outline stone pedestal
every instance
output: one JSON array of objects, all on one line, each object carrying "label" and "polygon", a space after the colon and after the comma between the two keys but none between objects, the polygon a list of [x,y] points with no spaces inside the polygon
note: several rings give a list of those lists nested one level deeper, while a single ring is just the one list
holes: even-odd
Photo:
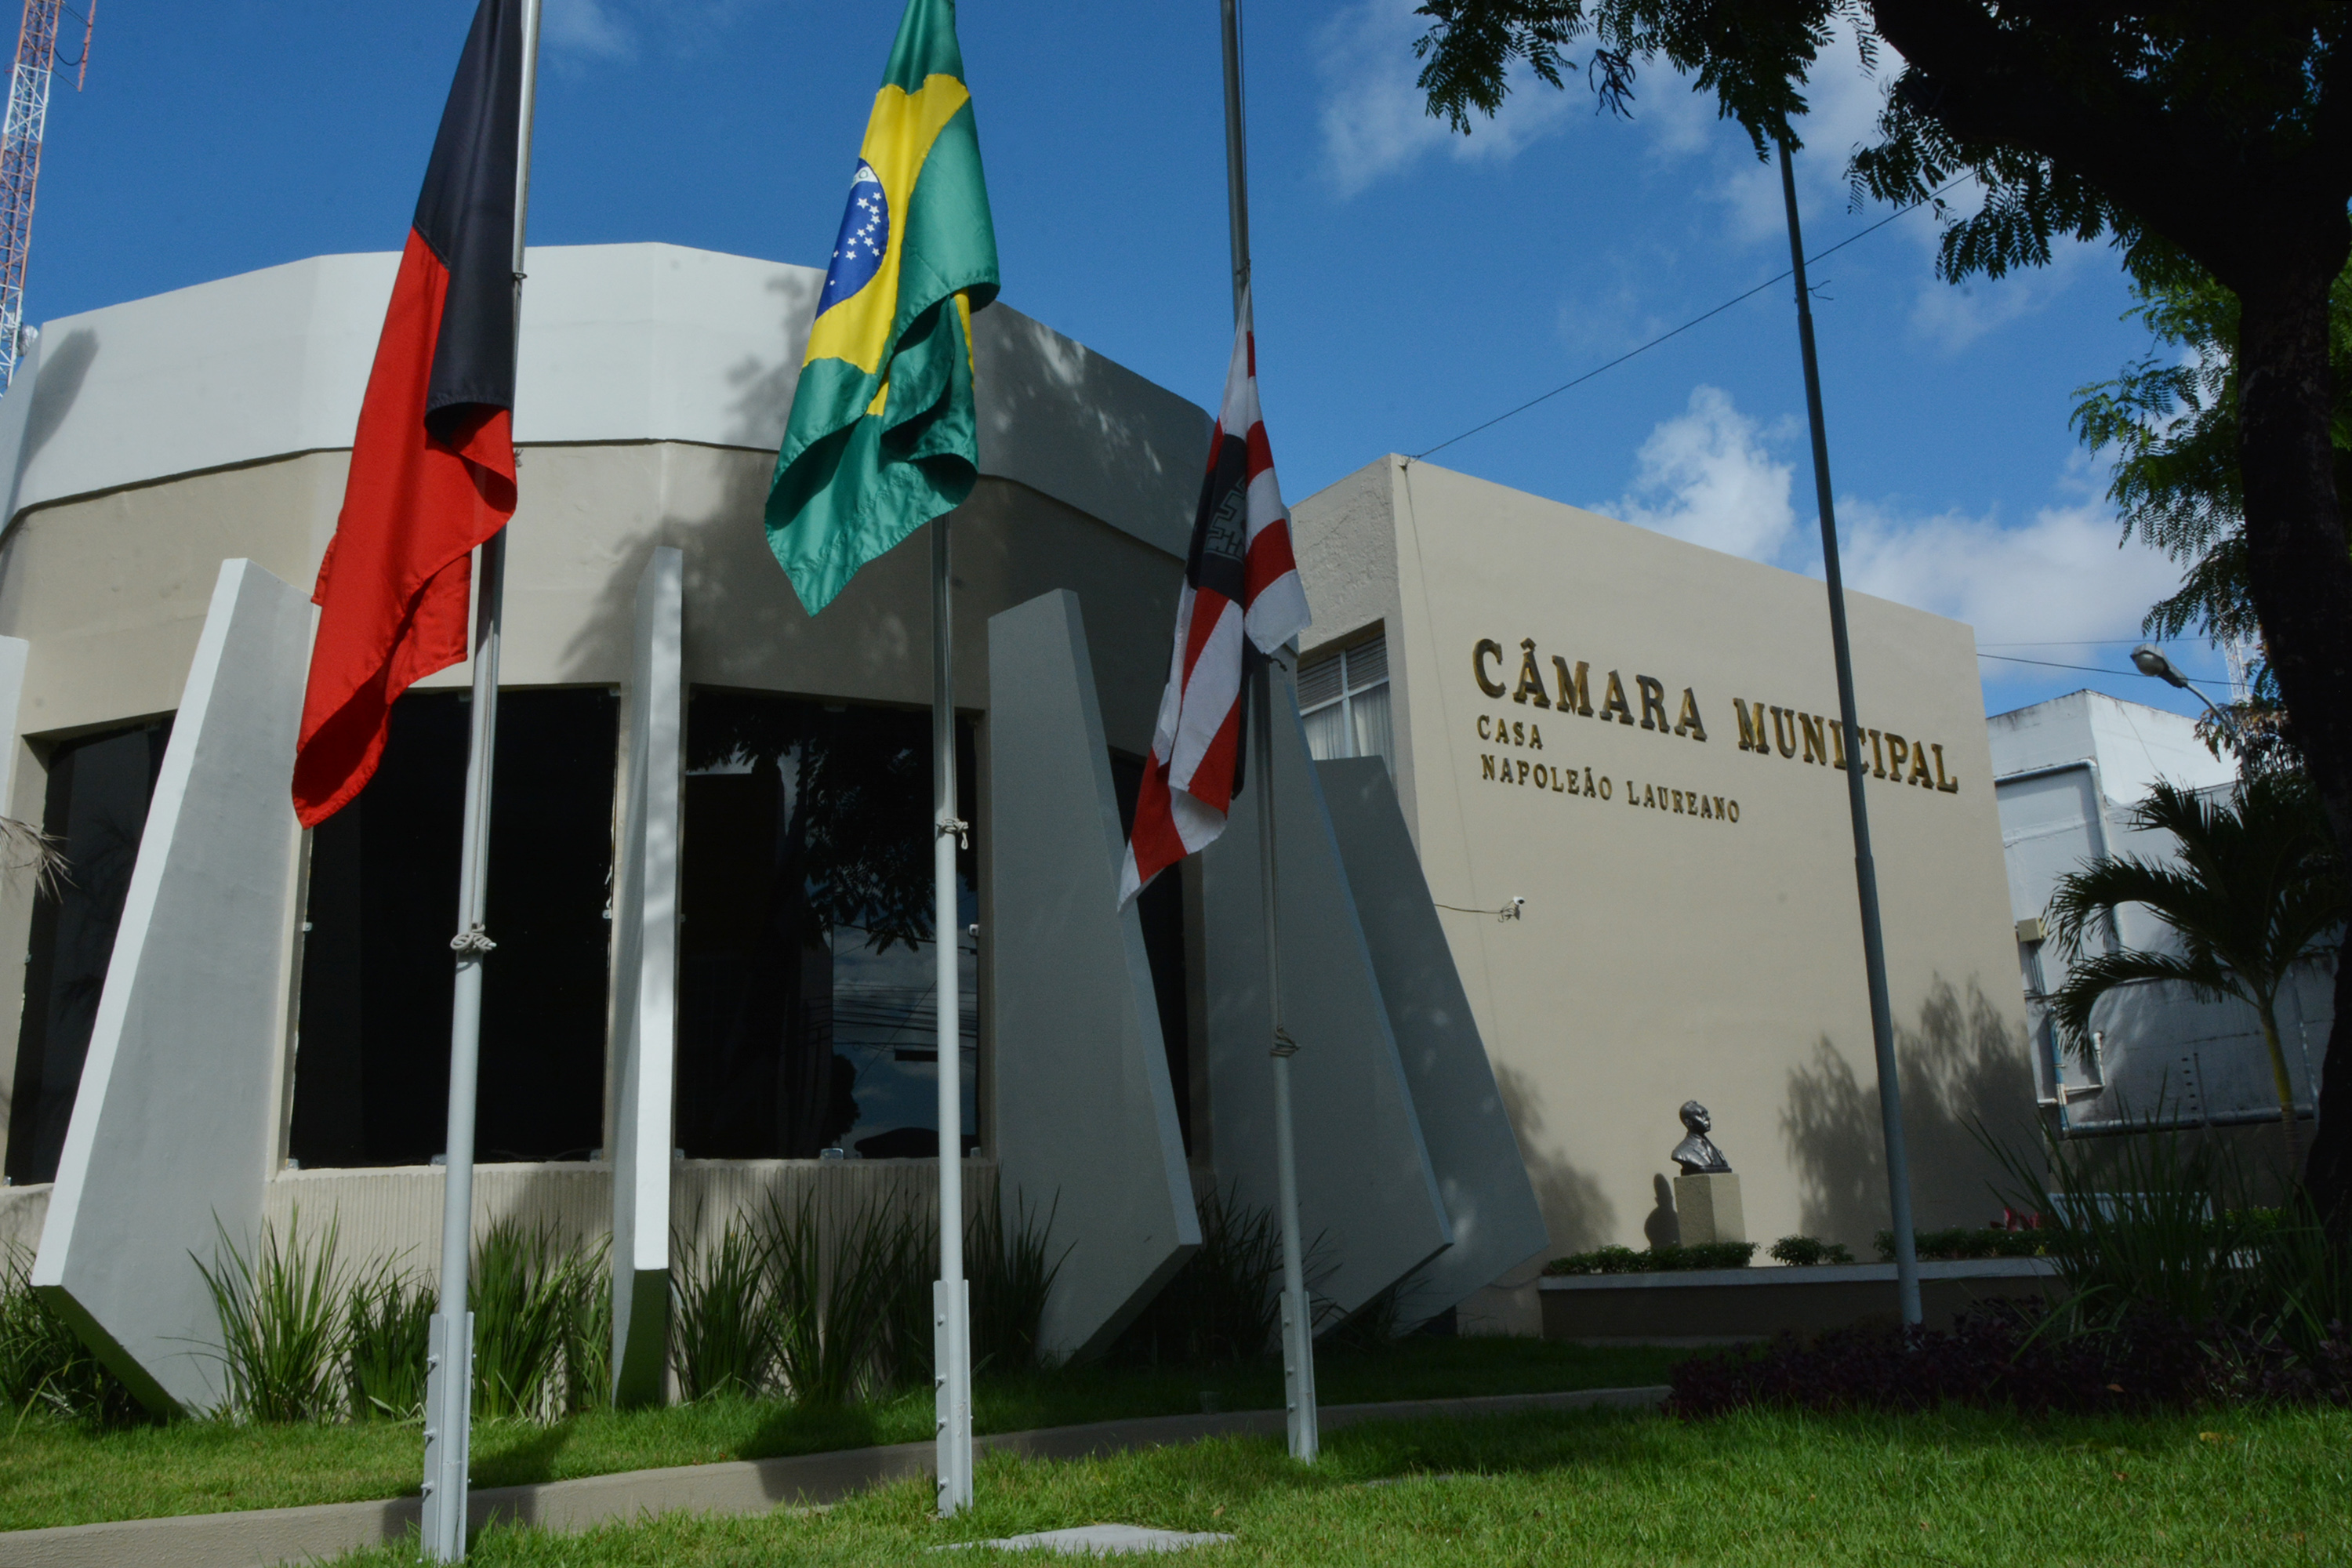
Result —
[{"label": "stone pedestal", "polygon": [[1679,1174],[1674,1178],[1673,1187],[1680,1241],[1684,1246],[1747,1241],[1738,1177],[1735,1172],[1700,1174]]}]

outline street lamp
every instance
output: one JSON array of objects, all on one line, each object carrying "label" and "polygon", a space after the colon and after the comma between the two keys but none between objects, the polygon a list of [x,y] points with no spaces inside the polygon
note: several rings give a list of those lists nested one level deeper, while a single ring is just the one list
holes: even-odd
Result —
[{"label": "street lamp", "polygon": [[2222,728],[2234,738],[2238,733],[2237,727],[2229,716],[2200,691],[2173,665],[2163,652],[2152,644],[2144,643],[2132,651],[2130,658],[2137,668],[2144,675],[2161,679],[2173,686],[2197,696]]}]

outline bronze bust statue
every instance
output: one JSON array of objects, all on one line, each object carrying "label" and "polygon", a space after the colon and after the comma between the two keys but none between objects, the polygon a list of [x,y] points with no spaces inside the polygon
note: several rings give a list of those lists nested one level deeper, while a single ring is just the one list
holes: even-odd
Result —
[{"label": "bronze bust statue", "polygon": [[1727,1159],[1707,1135],[1711,1130],[1711,1119],[1706,1108],[1693,1100],[1681,1106],[1680,1117],[1687,1134],[1674,1149],[1671,1156],[1683,1174],[1727,1173],[1732,1170]]}]

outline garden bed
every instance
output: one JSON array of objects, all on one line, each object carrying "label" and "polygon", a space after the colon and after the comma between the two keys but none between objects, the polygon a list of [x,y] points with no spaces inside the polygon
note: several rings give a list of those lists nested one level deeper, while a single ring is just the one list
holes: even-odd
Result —
[{"label": "garden bed", "polygon": [[[1544,1339],[1589,1345],[1701,1345],[1764,1340],[1784,1331],[1812,1333],[1876,1318],[1896,1318],[1895,1269],[1893,1264],[1853,1264],[1788,1268],[1749,1268],[1544,1277],[1538,1284]],[[2058,1272],[2047,1258],[1994,1258],[1919,1263],[1924,1320],[1929,1327],[1948,1327],[1958,1310],[1981,1300],[2049,1295]]]}]

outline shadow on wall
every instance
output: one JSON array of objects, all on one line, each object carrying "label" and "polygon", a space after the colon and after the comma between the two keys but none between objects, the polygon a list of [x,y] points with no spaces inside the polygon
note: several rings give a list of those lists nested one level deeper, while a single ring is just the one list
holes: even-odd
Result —
[{"label": "shadow on wall", "polygon": [[77,400],[100,349],[96,333],[85,327],[68,333],[39,353],[30,391],[31,402],[8,489],[8,500],[12,500],[32,460],[58,433]]},{"label": "shadow on wall", "polygon": [[1643,1224],[1645,1242],[1653,1248],[1678,1245],[1680,1241],[1678,1213],[1675,1206],[1672,1184],[1664,1173],[1655,1173],[1654,1177],[1654,1208]]},{"label": "shadow on wall", "polygon": [[1495,1066],[1497,1086],[1507,1115],[1516,1132],[1546,1225],[1552,1255],[1585,1250],[1606,1244],[1615,1234],[1615,1208],[1595,1178],[1548,1152],[1543,1134],[1546,1123],[1541,1097],[1526,1074],[1498,1062]]},{"label": "shadow on wall", "polygon": [[[2007,1022],[1973,981],[1964,999],[1947,980],[1937,978],[1915,1026],[1897,1025],[1896,1043],[1916,1223],[1921,1229],[1983,1223],[2000,1207],[1991,1189],[2001,1178],[1999,1163],[1978,1140],[1978,1128],[2006,1147],[2024,1152],[2035,1146],[2033,1085],[2022,1033]],[[1826,1035],[1818,1041],[1811,1063],[1791,1072],[1780,1129],[1801,1183],[1801,1227],[1804,1234],[1846,1244],[1865,1257],[1874,1234],[1888,1225],[1883,1137],[1875,1083],[1864,1083]]]}]

